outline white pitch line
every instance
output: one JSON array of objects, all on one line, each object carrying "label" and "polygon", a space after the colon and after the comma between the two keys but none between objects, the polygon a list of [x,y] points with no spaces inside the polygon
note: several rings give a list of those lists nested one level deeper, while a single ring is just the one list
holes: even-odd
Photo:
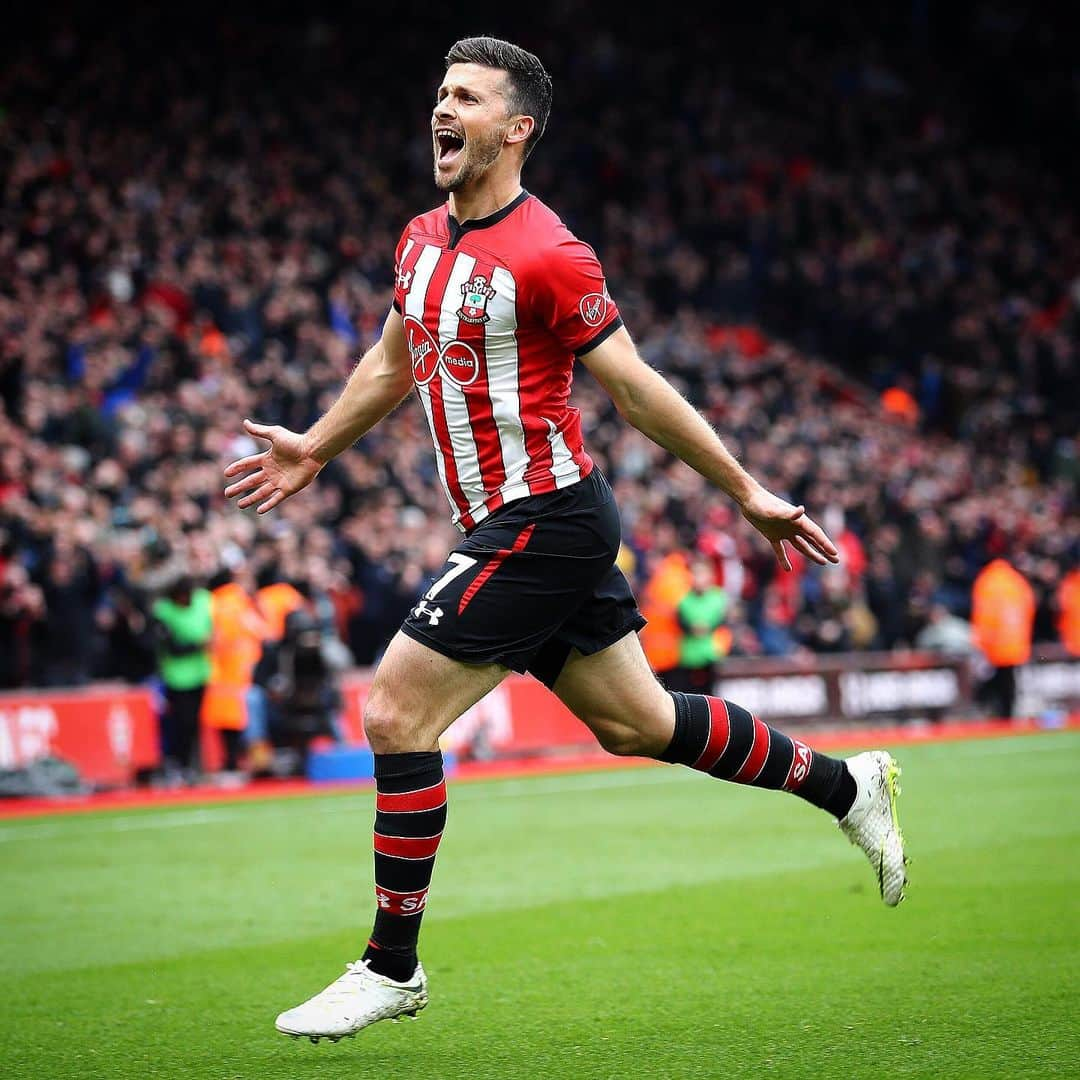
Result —
[{"label": "white pitch line", "polygon": [[[321,805],[296,806],[292,801],[268,806],[257,799],[237,806],[140,813],[133,816],[43,822],[0,824],[0,842],[31,837],[67,836],[175,828],[240,821],[256,807],[264,813],[288,814],[303,810],[314,810],[320,813],[355,813],[360,799],[369,804],[374,798],[374,788],[356,794],[335,796]],[[613,773],[471,783],[455,786],[450,777],[451,803],[510,797],[527,797],[676,783],[693,778],[691,773],[679,770],[654,768]]]}]

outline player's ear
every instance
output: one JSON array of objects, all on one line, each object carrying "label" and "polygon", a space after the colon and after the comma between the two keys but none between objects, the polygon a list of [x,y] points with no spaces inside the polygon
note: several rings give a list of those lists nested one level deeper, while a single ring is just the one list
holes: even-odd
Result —
[{"label": "player's ear", "polygon": [[519,144],[527,140],[535,129],[536,123],[535,118],[527,115],[518,115],[513,118],[506,133],[505,142],[512,144]]}]

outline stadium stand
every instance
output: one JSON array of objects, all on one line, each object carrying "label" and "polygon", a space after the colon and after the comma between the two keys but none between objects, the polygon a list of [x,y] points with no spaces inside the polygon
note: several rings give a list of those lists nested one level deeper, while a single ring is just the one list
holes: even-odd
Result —
[{"label": "stadium stand", "polygon": [[[897,34],[881,33],[887,13],[843,14],[824,4],[733,25],[728,41],[698,40],[691,17],[665,12],[663,51],[646,47],[654,26],[609,34],[593,8],[565,2],[549,26],[492,26],[534,48],[552,67],[557,93],[550,131],[525,178],[602,255],[613,293],[641,350],[703,409],[756,476],[819,516],[846,554],[840,570],[781,573],[726,499],[621,422],[585,371],[575,387],[591,451],[614,484],[625,517],[623,562],[662,632],[677,603],[655,579],[699,555],[711,560],[730,601],[726,621],[734,657],[911,646],[941,608],[967,620],[975,577],[992,558],[1007,557],[1035,590],[1034,639],[1055,642],[1063,635],[1062,582],[1079,564],[1080,242],[1067,157],[1047,162],[1045,132],[1075,127],[1076,98],[1041,62],[1063,43],[1015,26],[1009,5],[986,5],[931,26],[909,15]],[[460,19],[404,3],[373,25],[310,17],[277,22],[220,15],[170,48],[174,12],[59,20],[6,49],[0,92],[0,687],[143,679],[154,664],[142,649],[147,603],[178,565],[208,582],[223,564],[311,584],[358,664],[373,662],[453,539],[420,411],[411,402],[324,473],[315,487],[263,520],[225,504],[221,464],[254,448],[238,425],[244,415],[302,430],[325,408],[389,308],[393,245],[407,218],[433,204],[423,74],[441,75],[431,41],[461,36]],[[1005,70],[987,61],[1007,38],[1013,53]],[[965,34],[983,45],[966,60]]]}]

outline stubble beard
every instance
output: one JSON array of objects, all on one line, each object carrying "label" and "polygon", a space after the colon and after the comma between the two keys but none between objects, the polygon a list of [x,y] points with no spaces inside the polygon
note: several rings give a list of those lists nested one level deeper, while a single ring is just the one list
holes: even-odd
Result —
[{"label": "stubble beard", "polygon": [[501,129],[492,132],[489,137],[483,138],[476,136],[466,144],[463,160],[456,174],[448,178],[441,177],[436,162],[434,166],[434,177],[436,186],[442,191],[449,193],[458,191],[481,176],[495,163],[501,152],[505,132]]}]

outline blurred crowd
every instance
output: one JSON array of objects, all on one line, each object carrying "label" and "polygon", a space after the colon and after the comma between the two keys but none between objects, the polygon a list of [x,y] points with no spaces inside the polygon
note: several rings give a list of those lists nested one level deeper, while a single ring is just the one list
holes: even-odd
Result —
[{"label": "blurred crowd", "polygon": [[[831,20],[857,18],[809,6],[822,25],[773,23],[711,38],[687,15],[664,21],[664,48],[650,47],[644,28],[617,36],[565,1],[545,27],[491,26],[537,51],[555,75],[555,112],[524,180],[600,253],[612,292],[641,351],[706,413],[753,474],[818,517],[844,551],[840,568],[783,573],[728,500],[623,423],[584,370],[574,385],[591,452],[614,486],[624,518],[623,563],[652,622],[644,639],[658,670],[683,668],[683,648],[710,623],[719,657],[909,647],[965,635],[977,574],[1004,558],[1030,585],[1035,640],[1069,639],[1079,561],[1080,244],[1069,161],[1041,137],[1070,123],[1068,82],[1039,58],[1056,47],[1005,5],[974,6],[956,65],[939,63],[954,42],[913,20],[901,30]],[[289,582],[316,600],[354,664],[371,664],[455,541],[421,412],[411,400],[322,473],[316,485],[263,519],[224,501],[222,465],[258,448],[240,429],[245,416],[303,431],[329,404],[389,310],[393,247],[407,219],[434,204],[427,119],[445,48],[470,28],[406,4],[362,28],[316,18],[278,23],[215,17],[195,35],[180,11],[57,23],[26,43],[6,42],[0,97],[0,686],[73,685],[94,678],[137,680],[156,670],[150,611],[175,579]],[[1016,59],[1003,74],[991,61],[1004,48]],[[723,601],[694,601],[713,588]]]}]

